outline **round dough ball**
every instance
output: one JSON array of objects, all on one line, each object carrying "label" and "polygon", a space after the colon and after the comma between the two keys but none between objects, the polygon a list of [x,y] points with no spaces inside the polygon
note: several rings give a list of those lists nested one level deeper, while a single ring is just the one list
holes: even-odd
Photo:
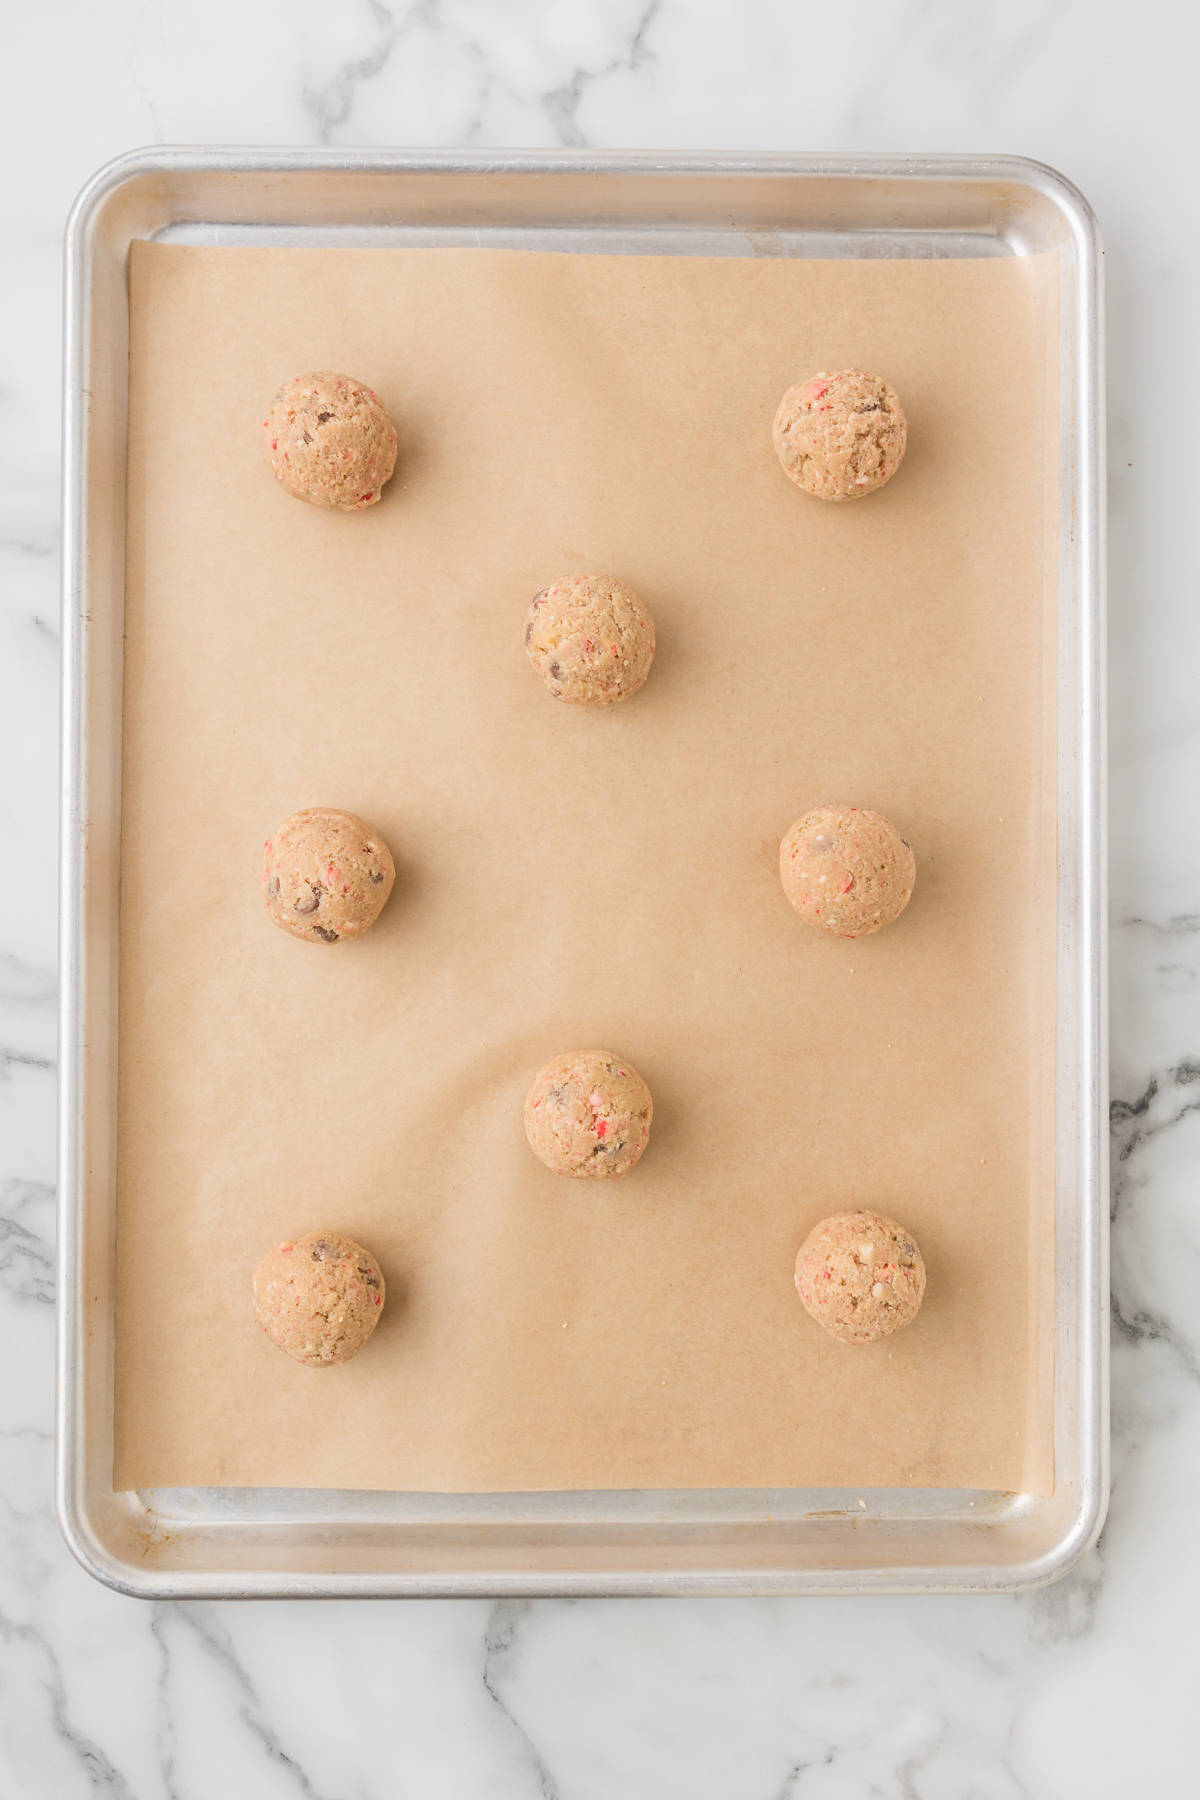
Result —
[{"label": "round dough ball", "polygon": [[263,422],[264,441],[271,470],[290,494],[315,505],[342,510],[361,510],[379,501],[383,486],[394,472],[398,437],[386,410],[374,391],[348,376],[331,372],[317,372],[295,377],[283,385],[273,399]]},{"label": "round dough ball", "polygon": [[530,604],[525,629],[525,644],[531,662],[554,696],[572,704],[608,705],[631,696],[645,683],[656,650],[653,618],[641,598],[626,584],[609,576],[564,576],[538,593]]},{"label": "round dough ball", "polygon": [[907,423],[896,392],[881,377],[859,370],[846,370],[819,374],[786,390],[775,417],[773,434],[776,453],[787,476],[808,493],[825,500],[842,501],[863,497],[882,486],[895,473],[906,451]]},{"label": "round dough ball", "polygon": [[391,893],[395,872],[391,853],[380,835],[354,813],[328,808],[313,808],[293,814],[265,841],[263,885],[268,914],[279,928],[308,941],[330,943],[361,936],[375,921]]},{"label": "round dough ball", "polygon": [[652,1098],[646,1083],[631,1064],[604,1050],[560,1054],[538,1072],[524,1103],[524,1123],[529,1144],[540,1160],[555,1173],[580,1178],[605,1178],[625,1175],[639,1162],[648,1141],[653,1112]]},{"label": "round dough ball", "polygon": [[922,1303],[926,1282],[925,1266],[918,1245],[904,1228],[883,1215],[864,1210],[830,1216],[815,1226],[798,1252],[794,1277],[800,1300],[813,1319],[842,1343],[856,1345],[876,1342],[912,1322]]},{"label": "round dough ball", "polygon": [[355,1241],[336,1232],[327,1230],[308,1234],[295,1242],[285,1241],[262,1257],[253,1274],[254,1307],[259,1324],[273,1343],[295,1360],[316,1368],[348,1361],[363,1347],[379,1322],[385,1297],[384,1279],[375,1257]]},{"label": "round dough ball", "polygon": [[872,934],[897,919],[910,901],[917,873],[912,849],[888,820],[873,811],[842,806],[823,806],[800,817],[786,834],[780,845],[780,876],[786,898],[804,921],[818,929],[847,939]]}]

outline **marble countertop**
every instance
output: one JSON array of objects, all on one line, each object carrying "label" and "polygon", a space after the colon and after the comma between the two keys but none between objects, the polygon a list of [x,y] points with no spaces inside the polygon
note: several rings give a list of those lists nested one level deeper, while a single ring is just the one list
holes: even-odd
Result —
[{"label": "marble countertop", "polygon": [[[863,1800],[1071,1800],[1188,1789],[1193,1695],[1191,1622],[1200,1569],[1193,1486],[1200,1477],[1200,1228],[1193,1173],[1200,1136],[1200,836],[1191,828],[1200,773],[1194,474],[1189,439],[1157,441],[1200,405],[1200,361],[1191,353],[1200,289],[1194,198],[1193,18],[1170,0],[1040,0],[814,4],[809,0],[292,0],[108,0],[104,6],[27,8],[0,26],[0,135],[6,171],[0,323],[0,797],[9,870],[0,890],[0,1479],[0,1796],[379,1800],[396,1795],[581,1800]],[[76,1569],[59,1538],[51,1509],[51,1444],[60,232],[71,196],[93,168],[125,148],[154,141],[294,143],[1016,151],[1053,163],[1079,183],[1099,212],[1108,248],[1111,443],[1114,1477],[1111,1517],[1099,1549],[1058,1586],[1015,1598],[671,1602],[143,1604],[113,1596]]]}]

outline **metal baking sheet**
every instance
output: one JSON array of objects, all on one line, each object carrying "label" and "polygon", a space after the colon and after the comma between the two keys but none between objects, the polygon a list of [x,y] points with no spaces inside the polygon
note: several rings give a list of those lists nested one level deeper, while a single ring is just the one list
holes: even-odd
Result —
[{"label": "metal baking sheet", "polygon": [[[1089,1547],[1102,1524],[1107,1492],[1107,1257],[1102,375],[1099,235],[1085,200],[1055,172],[1018,158],[868,158],[255,151],[173,150],[133,153],[100,171],[80,194],[67,228],[64,477],[62,959],[57,1507],[69,1547],[95,1577],[137,1596],[585,1594],[1004,1590],[1055,1578]],[[447,1495],[242,1489],[115,1492],[112,1486],[116,1075],[125,439],[128,366],[127,254],[135,238],[210,244],[470,245],[736,256],[950,257],[1058,252],[1060,273],[1059,632],[1055,1490],[1052,1497],[921,1489]]]}]

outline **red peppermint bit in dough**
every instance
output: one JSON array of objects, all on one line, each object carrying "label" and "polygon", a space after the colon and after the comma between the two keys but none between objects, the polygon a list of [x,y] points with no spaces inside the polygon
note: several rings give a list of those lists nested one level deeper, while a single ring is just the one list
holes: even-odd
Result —
[{"label": "red peppermint bit in dough", "polygon": [[377,1306],[381,1305],[381,1295],[376,1294],[374,1298],[374,1304]]},{"label": "red peppermint bit in dough", "polygon": [[823,1278],[827,1280],[831,1278],[831,1270],[830,1266],[826,1265],[823,1270]]},{"label": "red peppermint bit in dough", "polygon": [[838,890],[842,894],[848,893],[853,885],[853,877],[848,877]]},{"label": "red peppermint bit in dough", "polygon": [[595,1126],[596,1135],[602,1140],[606,1137],[607,1131],[607,1123],[604,1119],[600,1119]]},{"label": "red peppermint bit in dough", "polygon": [[272,440],[271,445],[272,452],[277,450],[277,440]]},{"label": "red peppermint bit in dough", "polygon": [[818,412],[823,413],[829,411],[830,409],[829,405],[825,404],[827,405],[822,405],[817,408]]},{"label": "red peppermint bit in dough", "polygon": [[614,656],[619,654],[618,646],[614,644],[609,646],[610,651]]},{"label": "red peppermint bit in dough", "polygon": [[374,497],[373,493],[370,492],[365,495],[359,497],[359,503],[362,504],[371,501]]},{"label": "red peppermint bit in dough", "polygon": [[290,1242],[284,1241],[278,1247],[279,1253],[284,1254],[291,1253],[295,1246]]},{"label": "red peppermint bit in dough", "polygon": [[828,391],[828,382],[818,387],[814,384],[810,391],[810,398],[814,400],[820,400]]},{"label": "red peppermint bit in dough", "polygon": [[591,654],[594,649],[594,642],[589,638],[585,638],[584,643],[584,649],[586,654]]}]

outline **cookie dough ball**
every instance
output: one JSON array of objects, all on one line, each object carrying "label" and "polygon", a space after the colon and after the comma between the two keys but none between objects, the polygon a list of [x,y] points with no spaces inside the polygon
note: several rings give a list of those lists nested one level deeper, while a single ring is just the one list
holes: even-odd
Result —
[{"label": "cookie dough ball", "polygon": [[373,1255],[353,1240],[332,1230],[309,1233],[295,1242],[284,1241],[262,1258],[254,1272],[253,1285],[256,1319],[273,1343],[295,1360],[316,1368],[349,1361],[362,1348],[379,1322],[385,1298],[384,1278]]},{"label": "cookie dough ball", "polygon": [[630,1063],[606,1051],[587,1051],[562,1054],[545,1065],[536,1076],[524,1103],[524,1126],[530,1146],[542,1162],[555,1173],[573,1177],[602,1179],[626,1174],[639,1162],[648,1141],[653,1112],[649,1087]]},{"label": "cookie dough ball", "polygon": [[530,605],[525,628],[525,643],[531,663],[555,697],[574,704],[609,705],[636,693],[648,676],[655,649],[654,623],[648,608],[636,593],[623,582],[608,576],[565,576],[538,593]]},{"label": "cookie dough ball", "polygon": [[842,501],[863,497],[882,486],[895,472],[904,456],[907,436],[906,419],[895,391],[881,377],[859,370],[847,370],[820,374],[785,391],[774,420],[774,445],[781,464],[789,478],[808,493],[825,500]]},{"label": "cookie dough ball", "polygon": [[905,1229],[885,1216],[865,1210],[834,1215],[821,1221],[807,1237],[796,1258],[795,1281],[800,1300],[813,1319],[843,1344],[860,1345],[878,1341],[912,1322],[921,1306],[926,1284],[925,1266],[917,1244]]},{"label": "cookie dough ball", "polygon": [[843,806],[822,806],[800,817],[784,837],[780,847],[780,876],[786,898],[804,921],[818,929],[847,939],[872,934],[895,920],[907,906],[915,884],[915,860],[911,848],[887,819],[872,811]]},{"label": "cookie dough ball", "polygon": [[272,472],[290,494],[315,505],[342,510],[360,510],[377,502],[395,466],[398,437],[385,408],[374,391],[345,374],[318,372],[292,378],[276,393],[263,422],[264,442]]},{"label": "cookie dough ball", "polygon": [[315,808],[295,813],[264,844],[263,886],[268,914],[277,926],[297,937],[330,944],[361,936],[375,921],[391,893],[395,874],[392,856],[382,837],[354,813],[328,808]]}]

